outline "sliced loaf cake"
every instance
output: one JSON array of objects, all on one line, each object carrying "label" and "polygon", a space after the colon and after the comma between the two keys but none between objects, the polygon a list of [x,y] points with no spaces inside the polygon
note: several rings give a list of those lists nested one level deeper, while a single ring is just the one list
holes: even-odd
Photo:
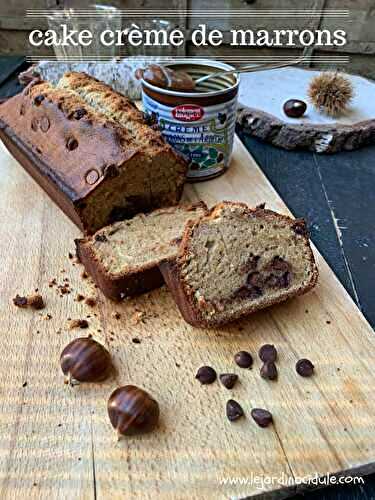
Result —
[{"label": "sliced loaf cake", "polygon": [[129,220],[121,221],[105,227],[92,236],[76,240],[77,255],[98,286],[108,298],[116,300],[146,292],[164,284],[158,265],[163,259],[176,257],[186,223],[197,219],[207,213],[207,206],[202,202],[191,205],[183,205],[159,209],[147,214],[139,214]]},{"label": "sliced loaf cake", "polygon": [[262,207],[251,209],[242,203],[222,202],[217,205],[205,216],[187,225],[177,257],[162,262],[160,268],[167,283],[185,320],[194,326],[209,327],[227,323],[250,313],[308,291],[315,285],[318,275],[304,220],[295,220]]}]

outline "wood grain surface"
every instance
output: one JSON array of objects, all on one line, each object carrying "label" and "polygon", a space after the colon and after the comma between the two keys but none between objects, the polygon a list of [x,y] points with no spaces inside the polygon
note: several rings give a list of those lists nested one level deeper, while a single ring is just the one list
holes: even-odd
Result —
[{"label": "wood grain surface", "polygon": [[[208,331],[193,328],[182,320],[166,288],[117,305],[105,299],[89,281],[81,277],[82,268],[67,257],[79,232],[1,146],[0,153],[0,208],[2,217],[0,245],[1,267],[0,323],[2,339],[0,356],[0,498],[114,498],[171,499],[230,498],[286,496],[296,492],[299,478],[328,474],[370,473],[375,470],[374,400],[372,396],[375,379],[372,367],[375,354],[375,338],[372,330],[323,259],[316,253],[321,276],[317,288],[308,295],[254,315],[243,321],[221,329]],[[223,199],[245,201],[252,205],[265,201],[269,207],[287,213],[287,209],[242,144],[237,139],[231,169],[218,179],[185,187],[185,199],[203,199],[210,204]],[[144,387],[160,402],[161,422],[158,430],[146,436],[126,438],[118,442],[107,417],[106,402],[115,386],[129,383]],[[83,384],[72,388],[64,384],[58,361],[61,350],[72,339],[89,333],[106,345],[113,356],[117,374],[104,384]],[[215,367],[218,372],[236,372],[241,382],[231,392],[220,385],[202,386],[194,379],[196,369],[205,363]],[[279,352],[279,380],[275,384],[261,379],[256,352],[263,343],[275,343]],[[31,293],[37,287],[46,300],[47,308],[39,312],[14,308],[12,298],[17,294]],[[276,425],[261,430],[250,418],[250,409],[263,406],[273,412]],[[225,403],[231,397],[242,404],[247,417],[231,424],[225,417]],[[316,365],[316,376],[305,380],[296,374],[293,366],[300,357],[309,357]],[[252,370],[242,370],[233,363],[233,354],[242,349],[252,352],[256,360]],[[72,292],[62,296],[47,285],[53,277],[60,285],[68,278]],[[68,318],[88,318],[88,330],[68,330]],[[77,293],[97,298],[97,305],[91,308],[75,299]],[[122,315],[119,320],[113,316],[116,311]]]}]

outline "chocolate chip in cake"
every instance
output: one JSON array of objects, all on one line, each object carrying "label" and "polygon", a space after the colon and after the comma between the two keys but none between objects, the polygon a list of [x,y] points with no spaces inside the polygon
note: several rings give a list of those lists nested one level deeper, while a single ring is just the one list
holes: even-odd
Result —
[{"label": "chocolate chip in cake", "polygon": [[234,359],[237,365],[242,368],[248,368],[252,367],[253,363],[253,359],[250,353],[245,351],[239,351],[234,357]]},{"label": "chocolate chip in cake", "polygon": [[141,343],[140,339],[136,338],[134,338],[133,337],[132,342],[136,344],[140,344]]},{"label": "chocolate chip in cake", "polygon": [[256,271],[251,273],[250,273],[247,278],[247,284],[254,288],[259,288],[260,290],[263,285],[263,279],[261,273]]},{"label": "chocolate chip in cake", "polygon": [[276,380],[278,377],[277,367],[273,361],[266,361],[261,368],[260,373],[261,377],[267,380]]},{"label": "chocolate chip in cake", "polygon": [[37,95],[34,99],[34,104],[35,106],[39,106],[43,101],[45,98],[45,96],[41,94],[39,95]]},{"label": "chocolate chip in cake", "polygon": [[71,151],[75,150],[78,146],[78,141],[74,138],[72,137],[68,139],[66,143],[66,148],[70,151]]},{"label": "chocolate chip in cake", "polygon": [[243,416],[244,416],[244,412],[242,408],[239,403],[234,400],[231,399],[227,401],[226,408],[226,412],[228,420],[232,422],[237,420]]},{"label": "chocolate chip in cake", "polygon": [[220,374],[219,378],[224,387],[225,387],[228,389],[232,389],[236,383],[238,379],[238,375],[231,373],[223,373],[225,374]]},{"label": "chocolate chip in cake", "polygon": [[78,108],[73,114],[73,118],[77,120],[79,120],[84,116],[88,113],[87,112],[85,109],[81,108]]},{"label": "chocolate chip in cake", "polygon": [[312,362],[308,359],[303,358],[299,360],[296,364],[296,370],[299,375],[303,377],[309,377],[313,375],[314,371],[314,366]]},{"label": "chocolate chip in cake", "polygon": [[263,210],[265,209],[266,203],[264,202],[262,203],[257,205],[256,208],[256,209]]},{"label": "chocolate chip in cake", "polygon": [[273,422],[273,418],[271,413],[267,410],[258,408],[255,408],[251,410],[251,415],[254,420],[259,426],[263,428],[267,427]]},{"label": "chocolate chip in cake", "polygon": [[199,368],[195,377],[200,383],[205,385],[213,383],[216,380],[217,376],[216,372],[212,367],[208,366],[203,366]]},{"label": "chocolate chip in cake", "polygon": [[277,351],[274,345],[269,344],[265,344],[260,348],[259,353],[259,357],[264,363],[268,361],[270,361],[275,362],[277,358]]}]

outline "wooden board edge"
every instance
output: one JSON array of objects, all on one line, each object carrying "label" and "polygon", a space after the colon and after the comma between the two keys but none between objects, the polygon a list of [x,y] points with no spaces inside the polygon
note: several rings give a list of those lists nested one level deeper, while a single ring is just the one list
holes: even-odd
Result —
[{"label": "wooden board edge", "polygon": [[343,151],[351,151],[371,144],[375,144],[375,119],[359,122],[353,125],[344,125],[336,124],[330,125],[304,124],[296,125],[285,122],[270,114],[254,108],[248,107],[240,107],[238,111],[237,120],[237,126],[245,133],[260,139],[275,146],[290,150],[294,150],[303,149],[318,153],[337,153]]}]

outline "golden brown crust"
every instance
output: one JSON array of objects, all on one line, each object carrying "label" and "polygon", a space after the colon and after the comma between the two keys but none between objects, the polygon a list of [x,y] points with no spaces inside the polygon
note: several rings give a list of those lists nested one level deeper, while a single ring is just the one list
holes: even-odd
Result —
[{"label": "golden brown crust", "polygon": [[[245,203],[224,201],[212,207],[208,214],[195,221],[189,221],[186,226],[177,258],[163,261],[159,266],[164,279],[172,294],[179,308],[182,315],[187,322],[197,327],[212,327],[221,325],[238,319],[243,316],[251,313],[263,308],[268,307],[309,291],[316,285],[318,277],[318,270],[315,264],[314,256],[309,244],[308,237],[308,233],[303,219],[292,219],[285,215],[276,213],[261,206],[254,208],[250,208]],[[191,258],[189,251],[190,242],[195,230],[206,220],[212,220],[228,205],[240,207],[244,210],[244,215],[258,216],[267,216],[272,218],[283,219],[290,227],[294,228],[305,241],[309,249],[309,259],[313,272],[309,283],[305,286],[301,287],[296,291],[284,293],[283,298],[276,298],[264,302],[261,307],[257,305],[247,307],[245,311],[234,317],[229,317],[218,320],[213,316],[209,321],[203,316],[194,296],[194,292],[187,284],[181,275],[181,269],[187,259]]]},{"label": "golden brown crust", "polygon": [[[141,120],[142,115],[130,101],[103,84],[94,80],[94,89],[108,104],[112,99],[116,109],[127,109],[129,127],[125,127],[85,101],[75,92],[61,88],[56,89],[46,82],[33,82],[20,94],[0,105],[0,137],[11,152],[32,176],[60,207],[84,232],[91,233],[99,229],[92,214],[87,215],[85,209],[88,203],[92,206],[96,198],[105,196],[116,211],[119,195],[108,199],[107,194],[115,193],[117,182],[114,177],[133,171],[127,169],[129,165],[144,165],[144,180],[141,184],[151,192],[136,192],[135,203],[126,201],[122,212],[126,218],[137,212],[177,203],[181,196],[186,174],[187,166],[164,141],[159,132],[154,131]],[[99,226],[110,222],[111,206],[107,206],[100,221]],[[75,74],[75,86],[92,79],[84,75]],[[138,131],[135,135],[131,129],[135,123]],[[98,210],[102,210],[102,204],[98,202]],[[141,136],[145,138],[146,143],[140,140]],[[132,193],[126,193],[130,200]]]},{"label": "golden brown crust", "polygon": [[58,84],[59,88],[65,89],[78,95],[94,108],[101,111],[109,118],[120,124],[125,128],[139,147],[146,147],[146,154],[153,156],[163,151],[174,155],[184,171],[187,167],[186,161],[173,150],[170,145],[166,143],[159,130],[155,130],[146,123],[144,115],[128,98],[113,89],[108,85],[82,72],[68,72],[63,77]]}]

